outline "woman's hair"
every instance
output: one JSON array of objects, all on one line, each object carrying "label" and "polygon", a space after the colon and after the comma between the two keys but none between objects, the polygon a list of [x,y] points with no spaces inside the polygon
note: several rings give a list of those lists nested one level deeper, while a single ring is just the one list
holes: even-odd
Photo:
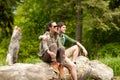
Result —
[{"label": "woman's hair", "polygon": [[52,23],[55,21],[50,21],[47,25],[46,27],[46,31],[50,31],[49,28],[52,27]]},{"label": "woman's hair", "polygon": [[57,27],[61,28],[64,24],[65,26],[65,23],[63,22],[58,22]]}]

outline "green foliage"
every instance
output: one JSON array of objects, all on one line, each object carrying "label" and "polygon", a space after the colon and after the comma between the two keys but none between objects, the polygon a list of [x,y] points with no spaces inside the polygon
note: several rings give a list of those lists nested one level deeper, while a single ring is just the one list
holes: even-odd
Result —
[{"label": "green foliage", "polygon": [[[87,15],[91,18],[88,18],[92,21],[90,21],[90,25],[88,26],[91,26],[93,31],[91,32],[93,32],[90,36],[93,38],[91,39],[93,42],[100,43],[104,43],[102,44],[112,42],[117,42],[115,41],[119,42],[120,40],[118,37],[119,35],[120,37],[120,28],[118,24],[118,23],[120,20],[119,16],[120,16],[119,12],[120,13],[118,10],[115,10],[115,12],[112,12],[112,11],[108,9],[108,5],[109,3],[107,1],[105,2],[101,0],[99,0],[99,2],[96,0],[91,1],[93,2],[86,1],[88,2],[84,3],[87,8],[85,8],[85,10],[86,12],[84,13],[88,12]],[[116,32],[118,36],[114,36],[116,35]],[[89,14],[91,15],[88,15]],[[118,17],[115,17],[116,16]]]},{"label": "green foliage", "polygon": [[24,59],[24,63],[30,63],[34,64],[35,63],[39,63],[43,61],[38,58],[38,57],[31,56],[28,58]]},{"label": "green foliage", "polygon": [[1,37],[0,35],[0,40],[3,38],[10,36],[12,33],[12,27],[14,23],[14,16],[13,11],[15,7],[16,1],[17,0],[0,0],[0,33]]},{"label": "green foliage", "polygon": [[[69,22],[70,20],[74,18],[74,20],[76,16],[72,15],[77,13],[73,12],[75,11],[75,6],[74,8],[75,2],[76,1],[71,0],[73,1],[60,1],[56,0],[50,1],[44,0],[40,1],[42,0],[39,1],[39,0],[32,1],[34,0],[28,0],[30,1],[25,1],[24,4],[20,4],[20,5],[17,9],[16,19],[15,20],[15,24],[20,25],[26,33],[29,32],[28,34],[30,34],[30,32],[35,32],[35,34],[43,34],[43,31],[44,33],[46,23],[47,23],[52,20],[57,21],[65,21],[65,23]],[[64,5],[61,5],[61,3],[64,3]],[[70,25],[73,26],[73,25],[76,26],[73,24]],[[72,23],[74,23],[73,21]]]},{"label": "green foliage", "polygon": [[109,8],[112,9],[114,9],[120,6],[120,0],[110,0],[109,4]]},{"label": "green foliage", "polygon": [[5,65],[6,64],[5,60],[6,61],[7,52],[9,44],[10,39],[8,38],[9,39],[4,38],[4,40],[3,38],[0,44],[1,45],[3,46],[0,46],[0,65]]},{"label": "green foliage", "polygon": [[39,42],[32,40],[24,41],[24,43],[22,39],[20,46],[19,57],[19,62],[26,62],[26,58],[27,59],[33,58],[38,59],[39,47]]},{"label": "green foliage", "polygon": [[83,1],[82,3],[84,11],[83,14],[84,18],[83,16],[83,43],[88,51],[89,55],[88,55],[91,59],[98,58],[99,56],[98,52],[99,52],[104,45],[111,43],[115,43],[115,42],[119,43],[120,41],[120,37],[119,39],[120,33],[119,35],[120,31],[120,25],[119,27],[120,16],[120,9],[118,8],[115,9],[114,12],[109,9],[109,0],[98,0],[100,1],[96,0],[85,0],[87,1]]},{"label": "green foliage", "polygon": [[[6,64],[5,60],[6,62],[6,55],[7,53],[5,49],[4,48],[0,48],[0,66],[5,65]],[[5,55],[5,53],[6,53],[6,54]]]},{"label": "green foliage", "polygon": [[118,43],[110,43],[108,44],[107,44],[100,49],[98,53],[98,56],[102,58],[109,57],[107,56],[111,57],[115,57],[120,56],[120,44]]}]

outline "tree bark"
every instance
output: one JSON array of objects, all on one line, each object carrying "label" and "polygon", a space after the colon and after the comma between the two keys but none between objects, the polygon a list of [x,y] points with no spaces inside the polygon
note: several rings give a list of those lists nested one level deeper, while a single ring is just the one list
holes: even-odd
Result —
[{"label": "tree bark", "polygon": [[80,41],[82,44],[82,11],[81,4],[81,0],[77,0],[77,18],[76,31],[76,40]]}]

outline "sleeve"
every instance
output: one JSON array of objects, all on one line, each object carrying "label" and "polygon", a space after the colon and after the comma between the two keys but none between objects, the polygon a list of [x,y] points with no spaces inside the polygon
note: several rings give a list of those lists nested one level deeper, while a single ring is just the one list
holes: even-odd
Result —
[{"label": "sleeve", "polygon": [[[45,51],[49,49],[48,44],[47,45],[48,41],[42,39],[43,47],[44,52]],[[49,33],[45,33],[44,36],[49,36]]]},{"label": "sleeve", "polygon": [[58,48],[63,47],[62,43],[59,36],[58,37],[58,47],[60,47]]},{"label": "sleeve", "polygon": [[43,40],[42,39],[43,47],[44,52],[45,51],[49,49],[48,44],[47,46],[47,41]]},{"label": "sleeve", "polygon": [[66,35],[64,35],[66,39],[66,41],[68,41],[74,44],[76,44],[77,41],[73,39]]}]

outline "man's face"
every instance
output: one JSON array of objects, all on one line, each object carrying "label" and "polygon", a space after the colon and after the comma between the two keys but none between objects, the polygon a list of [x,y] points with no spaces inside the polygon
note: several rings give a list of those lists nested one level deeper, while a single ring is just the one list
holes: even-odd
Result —
[{"label": "man's face", "polygon": [[66,26],[64,24],[63,27],[62,25],[60,29],[59,27],[59,32],[61,33],[65,33],[66,31]]},{"label": "man's face", "polygon": [[51,27],[50,30],[52,32],[57,32],[57,26],[56,22],[53,22]]}]

